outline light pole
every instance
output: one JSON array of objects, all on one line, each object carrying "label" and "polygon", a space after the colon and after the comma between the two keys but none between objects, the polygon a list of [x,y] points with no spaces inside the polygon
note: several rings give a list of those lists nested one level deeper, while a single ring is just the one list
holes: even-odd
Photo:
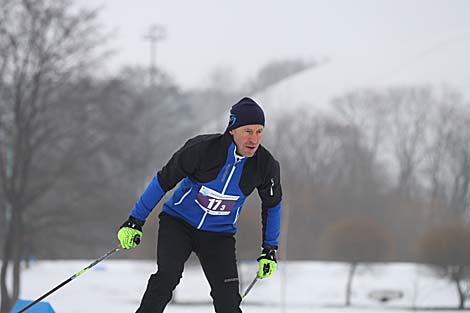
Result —
[{"label": "light pole", "polygon": [[156,67],[156,57],[157,43],[166,39],[166,33],[167,35],[166,28],[163,26],[158,24],[154,24],[149,27],[147,34],[143,37],[150,42],[150,67],[149,71],[150,77],[150,87],[154,87],[156,83],[157,68]]}]

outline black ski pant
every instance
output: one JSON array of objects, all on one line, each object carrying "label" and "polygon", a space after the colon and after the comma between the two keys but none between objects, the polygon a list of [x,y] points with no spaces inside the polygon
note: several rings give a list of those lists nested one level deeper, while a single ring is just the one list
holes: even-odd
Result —
[{"label": "black ski pant", "polygon": [[180,281],[185,263],[193,251],[196,253],[211,288],[211,295],[216,313],[241,313],[238,275],[235,251],[235,239],[233,234],[208,232],[198,230],[184,221],[163,212],[160,215],[157,252],[157,262],[158,268],[156,273],[150,276],[148,283],[139,308],[135,313],[162,313],[171,299],[173,291]]}]

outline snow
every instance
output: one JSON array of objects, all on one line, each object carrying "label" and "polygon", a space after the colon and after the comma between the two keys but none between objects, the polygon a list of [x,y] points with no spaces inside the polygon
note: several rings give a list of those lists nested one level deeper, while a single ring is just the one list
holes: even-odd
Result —
[{"label": "snow", "polygon": [[[359,267],[353,284],[352,307],[348,308],[343,307],[345,285],[349,268],[347,264],[306,261],[279,262],[279,271],[273,276],[264,280],[259,280],[248,295],[242,305],[243,313],[287,312],[291,313],[318,312],[322,313],[345,312],[349,313],[364,312],[400,312],[418,308],[449,308],[448,313],[457,306],[458,300],[454,286],[445,280],[437,279],[426,266],[406,263],[378,264]],[[58,313],[108,312],[119,313],[135,312],[146,286],[148,276],[157,269],[154,261],[111,260],[104,261],[66,285],[44,300],[49,302]],[[75,261],[42,261],[34,262],[29,269],[23,269],[21,299],[34,300],[91,263],[92,259]],[[198,263],[194,262],[187,265],[180,284],[173,295],[177,303],[170,303],[165,312],[170,313],[194,312],[213,312],[208,284]],[[370,298],[368,293],[384,289],[400,291],[405,295],[400,299],[392,300],[387,303],[380,303]],[[257,262],[241,262],[239,265],[243,289],[251,282],[257,269]],[[442,309],[434,312],[448,312]]]}]

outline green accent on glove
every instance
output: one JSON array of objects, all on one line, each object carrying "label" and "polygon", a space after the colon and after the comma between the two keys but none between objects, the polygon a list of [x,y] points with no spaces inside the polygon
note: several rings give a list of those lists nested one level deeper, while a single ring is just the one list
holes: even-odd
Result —
[{"label": "green accent on glove", "polygon": [[257,274],[258,278],[262,279],[266,278],[275,273],[277,268],[277,264],[275,260],[269,259],[269,256],[265,253],[263,253],[258,260],[259,264],[259,268]]},{"label": "green accent on glove", "polygon": [[136,246],[137,246],[139,241],[135,242],[137,241],[134,239],[138,237],[140,240],[142,237],[142,231],[129,227],[122,227],[118,232],[118,238],[123,249],[130,249],[135,247]]}]

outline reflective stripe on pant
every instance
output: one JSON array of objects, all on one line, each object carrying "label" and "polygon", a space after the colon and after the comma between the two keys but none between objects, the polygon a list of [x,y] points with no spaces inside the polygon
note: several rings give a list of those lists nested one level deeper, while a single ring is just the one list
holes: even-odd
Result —
[{"label": "reflective stripe on pant", "polygon": [[239,306],[241,301],[235,252],[235,240],[233,235],[229,234],[200,231],[183,221],[171,216],[166,213],[161,213],[158,236],[157,258],[158,272],[151,275],[140,306],[136,313],[161,313],[171,299],[173,291],[181,279],[184,265],[192,251],[196,252],[206,277],[210,284],[214,307],[217,313],[241,313]]}]

